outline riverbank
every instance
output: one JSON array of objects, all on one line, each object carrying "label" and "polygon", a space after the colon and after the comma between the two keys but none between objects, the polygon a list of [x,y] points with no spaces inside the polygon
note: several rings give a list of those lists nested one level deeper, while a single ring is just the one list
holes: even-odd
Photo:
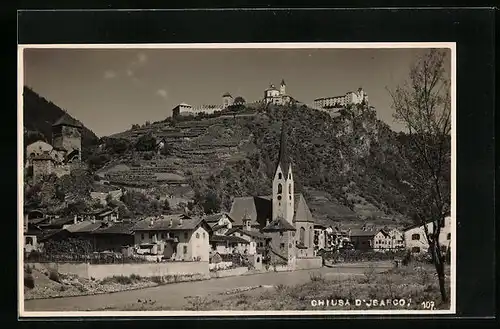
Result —
[{"label": "riverbank", "polygon": [[[345,266],[333,268],[324,267],[320,269],[285,272],[270,272],[251,275],[244,275],[220,278],[194,282],[187,282],[167,284],[141,289],[104,294],[73,297],[49,298],[24,301],[24,310],[28,312],[63,311],[94,311],[161,310],[184,310],[195,308],[192,304],[200,301],[216,299],[221,302],[228,297],[235,296],[243,293],[258,296],[266,292],[274,291],[278,285],[293,286],[304,284],[311,281],[311,275],[321,274],[325,279],[342,281],[354,278],[362,278],[366,276],[365,272],[369,269],[376,273],[384,272],[391,269],[385,265],[380,263],[377,267],[367,263],[365,267],[355,266]],[[249,291],[242,292],[245,288]]]}]

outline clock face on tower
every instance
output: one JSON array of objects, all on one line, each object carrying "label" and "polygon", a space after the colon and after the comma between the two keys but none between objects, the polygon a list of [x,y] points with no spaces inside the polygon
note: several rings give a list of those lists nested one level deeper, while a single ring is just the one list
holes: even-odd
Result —
[{"label": "clock face on tower", "polygon": [[282,198],[280,194],[277,198],[279,200],[283,199]]}]

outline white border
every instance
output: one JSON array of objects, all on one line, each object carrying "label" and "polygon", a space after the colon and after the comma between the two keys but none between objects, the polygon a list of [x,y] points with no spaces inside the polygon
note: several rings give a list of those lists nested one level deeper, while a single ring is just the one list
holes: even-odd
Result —
[{"label": "white border", "polygon": [[[22,95],[24,80],[23,50],[28,48],[49,49],[57,48],[64,49],[371,49],[375,48],[396,49],[421,48],[449,48],[451,52],[451,105],[452,117],[451,136],[452,140],[451,183],[451,199],[452,235],[452,264],[456,264],[456,166],[456,42],[432,42],[430,43],[202,43],[180,44],[70,44],[18,45],[18,170],[18,206],[18,245],[22,246],[23,236],[24,210],[23,195],[23,132],[23,99]],[[189,316],[209,316],[213,317],[230,316],[286,316],[365,315],[423,315],[456,314],[456,266],[450,266],[450,310],[356,310],[342,311],[338,310],[324,311],[201,311],[84,311],[34,312],[24,311],[23,264],[23,256],[22,248],[18,247],[18,312],[19,317],[98,317],[110,317]]]}]

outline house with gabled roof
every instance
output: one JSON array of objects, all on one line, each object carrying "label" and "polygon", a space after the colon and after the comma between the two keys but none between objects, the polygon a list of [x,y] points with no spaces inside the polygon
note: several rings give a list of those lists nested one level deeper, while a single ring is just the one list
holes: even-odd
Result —
[{"label": "house with gabled roof", "polygon": [[173,214],[153,217],[149,217],[136,223],[134,227],[134,243],[136,247],[137,253],[156,255],[164,259],[183,261],[209,261],[209,236],[211,233],[211,229],[207,222],[201,217],[191,217],[184,214]]}]

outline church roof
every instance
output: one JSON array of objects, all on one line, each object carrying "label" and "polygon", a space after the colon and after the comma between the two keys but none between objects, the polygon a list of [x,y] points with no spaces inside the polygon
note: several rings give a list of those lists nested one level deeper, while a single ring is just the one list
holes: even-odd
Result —
[{"label": "church roof", "polygon": [[[258,224],[264,226],[267,220],[272,220],[272,196],[257,196],[255,197],[236,197],[234,198],[229,216],[234,220],[234,225],[242,225],[244,217],[249,217],[251,225]],[[308,222],[315,222],[315,221],[304,197],[301,193],[296,193],[294,196],[294,216],[293,221]]]},{"label": "church roof", "polygon": [[295,196],[295,202],[294,221],[314,222],[314,219],[305,199],[303,195],[299,194],[298,196]]},{"label": "church roof", "polygon": [[222,97],[232,97],[232,95],[228,92],[227,92],[223,94]]},{"label": "church roof", "polygon": [[286,231],[295,230],[295,228],[292,224],[288,223],[288,221],[282,217],[278,217],[267,225],[267,226],[262,229],[262,231],[266,232],[275,231]]},{"label": "church roof", "polygon": [[74,127],[81,128],[83,127],[81,123],[78,122],[78,121],[66,114],[65,114],[57,120],[52,126],[57,126],[61,125],[70,126]]},{"label": "church roof", "polygon": [[243,219],[246,217],[250,219],[250,224],[252,225],[266,222],[266,219],[272,218],[272,203],[268,200],[250,196],[251,197],[238,197],[234,198],[231,209],[229,215],[234,221],[234,225],[243,225]]},{"label": "church roof", "polygon": [[287,147],[286,134],[286,122],[283,122],[281,132],[280,144],[280,148],[278,158],[278,162],[276,166],[276,170],[277,170],[279,164],[284,174],[285,178],[285,180],[289,179],[287,175],[290,164],[291,164],[289,156]]}]

